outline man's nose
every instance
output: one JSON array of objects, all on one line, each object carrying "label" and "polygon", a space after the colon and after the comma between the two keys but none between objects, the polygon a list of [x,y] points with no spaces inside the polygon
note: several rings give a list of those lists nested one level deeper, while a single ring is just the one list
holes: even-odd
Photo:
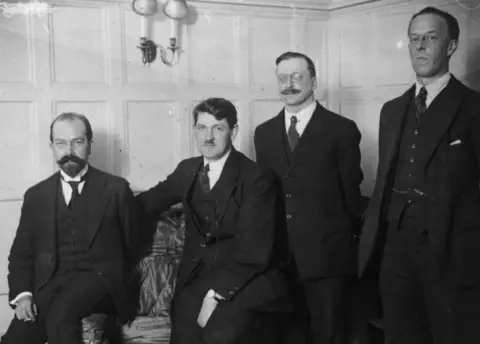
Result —
[{"label": "man's nose", "polygon": [[208,129],[206,135],[206,139],[210,141],[211,140],[214,138],[213,133],[213,129]]}]

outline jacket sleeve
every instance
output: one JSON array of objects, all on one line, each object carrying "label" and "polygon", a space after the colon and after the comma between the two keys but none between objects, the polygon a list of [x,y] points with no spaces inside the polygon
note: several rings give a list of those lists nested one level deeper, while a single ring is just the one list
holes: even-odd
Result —
[{"label": "jacket sleeve", "polygon": [[341,137],[337,155],[338,167],[342,185],[344,198],[349,214],[353,220],[357,220],[361,218],[364,209],[363,200],[361,196],[360,185],[363,180],[363,173],[361,167],[361,158],[360,145],[361,135],[355,123],[351,122],[344,132],[343,137]]},{"label": "jacket sleeve", "polygon": [[212,280],[212,289],[226,299],[231,299],[253,279],[264,272],[270,262],[274,241],[276,192],[273,175],[270,171],[266,171],[252,181],[245,181],[243,187],[244,198],[240,207],[237,222],[234,247],[229,260]]},{"label": "jacket sleeve", "polygon": [[133,259],[138,250],[138,236],[140,227],[139,220],[138,211],[133,193],[127,181],[123,185],[119,199],[119,206],[120,210],[119,213],[121,226],[126,249],[127,251],[127,261],[132,262]]},{"label": "jacket sleeve", "polygon": [[34,229],[31,217],[34,211],[31,192],[27,191],[24,196],[24,199],[21,211],[20,221],[17,230],[10,252],[8,259],[8,273],[9,295],[9,301],[14,300],[20,293],[25,292],[33,293],[34,269],[35,250],[34,241]]},{"label": "jacket sleeve", "polygon": [[181,186],[183,185],[182,178],[182,172],[185,167],[182,161],[177,167],[173,173],[169,175],[165,181],[160,182],[155,186],[146,191],[141,193],[136,196],[137,207],[142,215],[149,217],[147,218],[158,217],[163,212],[167,210],[172,206],[182,201],[182,196]]}]

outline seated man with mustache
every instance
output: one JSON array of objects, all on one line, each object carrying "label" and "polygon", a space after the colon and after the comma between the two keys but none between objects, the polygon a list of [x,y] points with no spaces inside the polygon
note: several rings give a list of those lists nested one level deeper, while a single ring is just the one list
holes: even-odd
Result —
[{"label": "seated man with mustache", "polygon": [[63,113],[54,120],[50,128],[51,149],[60,171],[26,191],[19,224],[9,257],[8,276],[10,303],[15,310],[15,316],[2,340],[1,344],[43,344],[48,340],[48,344],[83,344],[81,318],[95,312],[105,312],[116,311],[118,316],[122,317],[126,291],[127,269],[129,265],[130,249],[135,248],[136,216],[134,197],[127,181],[94,168],[87,163],[90,155],[93,135],[90,123],[85,116],[73,113]]},{"label": "seated man with mustache", "polygon": [[251,328],[256,308],[273,300],[276,295],[283,295],[284,291],[281,279],[275,277],[274,269],[266,273],[270,266],[274,244],[276,193],[272,172],[257,165],[232,146],[238,131],[236,107],[228,100],[221,98],[210,98],[197,105],[193,112],[194,136],[200,156],[183,160],[165,180],[137,196],[137,200],[148,216],[157,216],[174,204],[182,202],[186,213],[185,245],[172,305],[172,321],[171,344],[226,344],[253,343]]}]

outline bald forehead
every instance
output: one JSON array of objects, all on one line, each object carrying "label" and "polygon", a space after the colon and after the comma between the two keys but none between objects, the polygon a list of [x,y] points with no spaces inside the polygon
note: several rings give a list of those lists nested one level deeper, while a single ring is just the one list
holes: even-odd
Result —
[{"label": "bald forehead", "polygon": [[412,35],[412,34],[421,35],[429,33],[436,33],[440,35],[448,36],[448,24],[446,20],[442,17],[436,14],[429,13],[425,13],[417,16],[412,21],[409,28],[409,34]]},{"label": "bald forehead", "polygon": [[86,128],[85,124],[82,120],[76,119],[67,119],[57,120],[54,124],[52,130],[54,138],[64,138],[71,139],[83,137],[86,137]]},{"label": "bald forehead", "polygon": [[277,72],[278,74],[283,73],[290,74],[296,72],[304,73],[305,72],[309,72],[308,67],[308,65],[305,59],[301,58],[289,58],[291,59],[284,60],[279,63],[277,67]]}]

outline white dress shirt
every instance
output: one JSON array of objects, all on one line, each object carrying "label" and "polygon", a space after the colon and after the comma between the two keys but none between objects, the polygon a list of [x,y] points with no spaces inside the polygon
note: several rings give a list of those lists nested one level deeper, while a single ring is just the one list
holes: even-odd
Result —
[{"label": "white dress shirt", "polygon": [[[451,77],[451,73],[447,72],[441,77],[430,84],[425,86],[427,93],[426,103],[427,109],[438,94],[445,88],[449,81]],[[417,80],[416,84],[416,88],[415,93],[416,97],[419,94],[420,90],[424,85],[420,84]]]},{"label": "white dress shirt", "polygon": [[297,122],[296,127],[297,131],[301,137],[303,133],[316,108],[317,104],[316,100],[313,103],[308,106],[297,113],[289,113],[285,107],[285,121],[286,131],[288,132],[289,128],[291,124],[291,119],[292,115],[297,117]]},{"label": "white dress shirt", "polygon": [[88,163],[75,177],[71,177],[68,175],[62,170],[60,170],[61,178],[62,191],[65,199],[66,204],[68,205],[71,199],[73,190],[69,183],[67,182],[73,181],[80,182],[79,184],[78,185],[78,191],[81,195],[85,181],[81,182],[80,181],[83,176],[87,173],[88,169]]},{"label": "white dress shirt", "polygon": [[[65,200],[66,204],[68,205],[71,199],[73,190],[71,186],[67,183],[70,181],[80,181],[83,176],[87,173],[88,169],[88,163],[75,177],[71,177],[67,175],[64,171],[60,169],[61,179],[62,190]],[[18,296],[9,303],[12,305],[16,305],[19,299],[27,295],[32,296],[32,292],[21,292]],[[82,192],[85,181],[82,181],[78,186],[79,195]]]},{"label": "white dress shirt", "polygon": [[212,161],[208,161],[205,157],[204,160],[204,166],[209,163],[209,170],[208,175],[209,179],[210,189],[212,189],[219,179],[226,161],[229,155],[230,155],[231,149],[224,155],[224,156],[217,160]]}]

